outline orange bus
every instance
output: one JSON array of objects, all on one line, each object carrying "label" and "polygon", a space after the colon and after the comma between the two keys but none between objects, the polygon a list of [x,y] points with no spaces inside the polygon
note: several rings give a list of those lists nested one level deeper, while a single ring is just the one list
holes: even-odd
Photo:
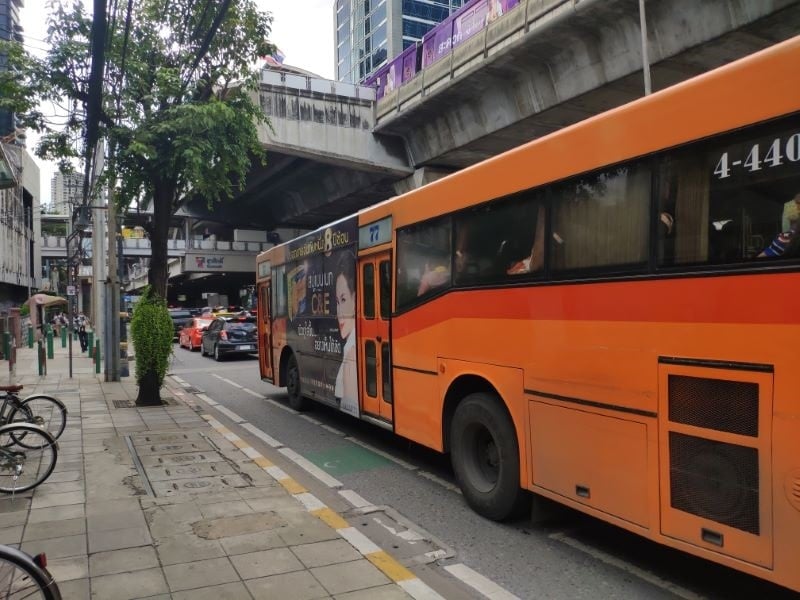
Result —
[{"label": "orange bus", "polygon": [[287,388],[291,405],[299,410],[314,399],[449,455],[467,503],[490,519],[506,519],[534,492],[658,542],[800,591],[800,376],[800,221],[800,36],[739,61],[566,128],[264,252],[257,258],[261,378]]}]

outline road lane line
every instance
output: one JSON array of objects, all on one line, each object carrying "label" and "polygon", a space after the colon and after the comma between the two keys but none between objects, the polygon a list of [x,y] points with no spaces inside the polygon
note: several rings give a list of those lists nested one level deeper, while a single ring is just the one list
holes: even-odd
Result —
[{"label": "road lane line", "polygon": [[448,490],[458,494],[462,496],[462,491],[458,486],[435,475],[429,472],[420,470],[417,473],[418,475],[431,481],[443,487]]},{"label": "road lane line", "polygon": [[408,470],[416,470],[419,468],[414,465],[396,457],[388,452],[379,449],[358,439],[348,435],[345,439],[389,460]]},{"label": "road lane line", "polygon": [[561,542],[585,553],[596,559],[633,575],[655,586],[668,591],[686,600],[703,600],[705,597],[666,580],[654,574],[595,548],[589,546],[562,533],[554,533],[549,535],[550,538]]},{"label": "road lane line", "polygon": [[343,483],[330,475],[307,459],[291,449],[284,447],[278,450],[280,452],[327,486],[333,488],[338,488],[343,487]]},{"label": "road lane line", "polygon": [[302,414],[300,414],[299,417],[313,424],[318,425],[322,425],[321,421],[318,420],[308,415]]},{"label": "road lane line", "polygon": [[275,400],[269,398],[265,398],[265,401],[283,410],[296,415],[301,413]]},{"label": "road lane line", "polygon": [[459,563],[445,566],[443,568],[453,576],[491,600],[520,600],[520,599],[489,579],[463,564]]},{"label": "road lane line", "polygon": [[218,405],[213,408],[225,415],[239,425],[247,421],[229,409],[221,405]]},{"label": "road lane line", "polygon": [[320,424],[320,427],[336,435],[338,435],[342,436],[347,435],[342,431],[341,431],[329,425],[325,424]]},{"label": "road lane line", "polygon": [[215,407],[219,404],[211,398],[206,394],[202,393],[199,394],[195,394],[195,396],[206,402],[208,404]]},{"label": "road lane line", "polygon": [[260,399],[264,399],[266,397],[265,396],[259,393],[244,387],[241,390],[248,394],[255,397]]},{"label": "road lane line", "polygon": [[223,377],[216,374],[212,374],[212,376],[234,387],[241,389],[243,386],[229,379]]},{"label": "road lane line", "polygon": [[371,507],[374,505],[369,502],[354,491],[352,490],[340,490],[339,493],[346,500],[355,508],[364,508]]},{"label": "road lane line", "polygon": [[270,446],[274,448],[280,448],[284,446],[280,441],[272,437],[259,429],[251,423],[243,423],[242,427],[249,431],[254,435],[266,443]]}]

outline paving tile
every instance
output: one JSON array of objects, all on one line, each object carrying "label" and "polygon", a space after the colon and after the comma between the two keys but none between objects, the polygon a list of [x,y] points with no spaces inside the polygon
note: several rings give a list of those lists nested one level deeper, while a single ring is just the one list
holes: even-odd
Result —
[{"label": "paving tile", "polygon": [[12,498],[8,497],[0,499],[0,514],[12,513],[29,510],[31,503],[30,493],[26,493],[29,495],[16,495]]},{"label": "paving tile", "polygon": [[137,527],[114,530],[94,531],[89,531],[88,535],[89,543],[89,549],[91,553],[148,545],[152,543],[151,537],[147,528],[143,527]]},{"label": "paving tile", "polygon": [[268,550],[233,556],[230,559],[242,579],[251,579],[271,575],[295,571],[303,569],[303,565],[288,548],[277,548]]},{"label": "paving tile", "polygon": [[292,552],[298,557],[305,566],[309,568],[350,561],[358,560],[361,556],[352,545],[343,539],[335,540],[314,543],[294,546],[291,547]]},{"label": "paving tile", "polygon": [[69,536],[23,542],[22,549],[30,555],[35,555],[42,552],[46,552],[48,559],[63,558],[83,555],[87,554],[86,539],[86,535]]},{"label": "paving tile", "polygon": [[326,589],[330,594],[338,594],[388,584],[390,580],[365,558],[356,561],[314,568],[310,570],[313,575]]},{"label": "paving tile", "polygon": [[66,558],[50,559],[49,554],[47,568],[55,580],[60,586],[62,582],[73,580],[82,579],[89,576],[88,561],[88,557],[84,556],[79,556]]},{"label": "paving tile", "polygon": [[225,551],[219,541],[202,539],[193,534],[184,534],[159,540],[157,551],[162,565],[168,565],[191,562],[204,559],[217,558],[225,556]]},{"label": "paving tile", "polygon": [[0,544],[8,545],[17,544],[22,540],[24,526],[20,525],[8,527],[0,529]]},{"label": "paving tile", "polygon": [[255,533],[219,538],[219,541],[227,554],[230,556],[249,553],[277,548],[287,546],[277,531],[260,531]]},{"label": "paving tile", "polygon": [[217,558],[167,566],[163,569],[172,592],[222,584],[240,580],[237,573],[227,558]]},{"label": "paving tile", "polygon": [[140,505],[137,498],[123,498],[121,499],[107,500],[95,502],[88,502],[86,506],[86,512],[87,516],[94,516],[96,515],[140,510]]},{"label": "paving tile", "polygon": [[339,534],[327,525],[315,517],[303,511],[303,515],[302,519],[295,519],[295,523],[291,523],[279,531],[280,536],[287,544],[291,546],[330,540],[340,538]]},{"label": "paving tile", "polygon": [[141,570],[160,566],[155,548],[148,546],[143,546],[134,548],[101,552],[93,554],[89,557],[89,569],[92,577]]},{"label": "paving tile", "polygon": [[376,587],[336,595],[334,600],[408,600],[411,598],[402,588],[394,584]]},{"label": "paving tile", "polygon": [[[252,597],[243,583],[239,581],[216,586],[173,593],[172,600],[252,600]],[[277,600],[276,596],[273,600]]]},{"label": "paving tile", "polygon": [[58,584],[61,595],[64,600],[90,600],[90,589],[89,578],[76,580],[59,582]]},{"label": "paving tile", "polygon": [[62,520],[85,517],[85,506],[82,504],[77,504],[65,506],[52,507],[35,510],[31,510],[29,516],[28,523],[38,523],[57,520]]},{"label": "paving tile", "polygon": [[131,528],[145,528],[147,525],[143,513],[139,510],[134,511],[129,511],[89,515],[87,518],[89,532],[113,530]]},{"label": "paving tile", "polygon": [[329,597],[328,593],[308,571],[297,571],[297,572],[282,574],[245,581],[246,586],[256,600],[272,600],[281,599],[304,600],[314,600]]},{"label": "paving tile", "polygon": [[47,479],[41,486],[37,488],[37,494],[43,494],[41,495],[80,491],[84,491],[84,482],[80,480],[71,481],[58,483],[54,483]]},{"label": "paving tile", "polygon": [[55,537],[62,537],[82,534],[86,532],[86,522],[84,518],[80,517],[79,518],[67,519],[37,523],[30,523],[26,526],[23,539],[26,541],[45,539]]},{"label": "paving tile", "polygon": [[[74,481],[82,479],[82,474],[79,470],[59,471],[57,470],[48,477],[48,482],[53,483],[65,482],[70,481]],[[58,467],[58,464],[55,466]]]},{"label": "paving tile", "polygon": [[27,519],[27,511],[23,510],[19,511],[3,513],[0,513],[0,528],[4,528],[19,525],[24,525]]},{"label": "paving tile", "polygon": [[153,569],[140,570],[132,572],[93,577],[91,581],[92,597],[98,600],[130,600],[136,598],[143,598],[165,593],[169,591],[163,574],[160,568],[151,568]]}]

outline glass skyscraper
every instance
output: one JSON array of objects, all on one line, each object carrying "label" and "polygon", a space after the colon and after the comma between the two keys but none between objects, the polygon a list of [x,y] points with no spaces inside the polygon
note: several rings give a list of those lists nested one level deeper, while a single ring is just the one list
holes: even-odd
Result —
[{"label": "glass skyscraper", "polygon": [[[12,41],[23,42],[22,33],[20,22],[19,10],[23,5],[23,0],[0,0],[0,39],[7,41]],[[6,111],[0,111],[0,136],[5,136],[15,131],[13,113]],[[5,56],[0,55],[0,69],[5,69],[6,65]]]},{"label": "glass skyscraper", "polygon": [[365,79],[378,68],[410,46],[421,40],[423,35],[461,6],[464,0],[335,0],[334,5],[336,79],[355,84]]}]

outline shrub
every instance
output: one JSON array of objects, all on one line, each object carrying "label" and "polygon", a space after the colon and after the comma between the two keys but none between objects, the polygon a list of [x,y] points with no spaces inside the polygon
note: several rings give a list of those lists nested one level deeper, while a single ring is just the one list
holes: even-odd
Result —
[{"label": "shrub", "polygon": [[158,387],[160,387],[166,374],[172,349],[172,342],[174,330],[165,300],[154,295],[148,286],[136,304],[133,313],[130,330],[135,352],[136,374],[137,385],[142,385],[142,380],[146,374],[156,374]]}]

